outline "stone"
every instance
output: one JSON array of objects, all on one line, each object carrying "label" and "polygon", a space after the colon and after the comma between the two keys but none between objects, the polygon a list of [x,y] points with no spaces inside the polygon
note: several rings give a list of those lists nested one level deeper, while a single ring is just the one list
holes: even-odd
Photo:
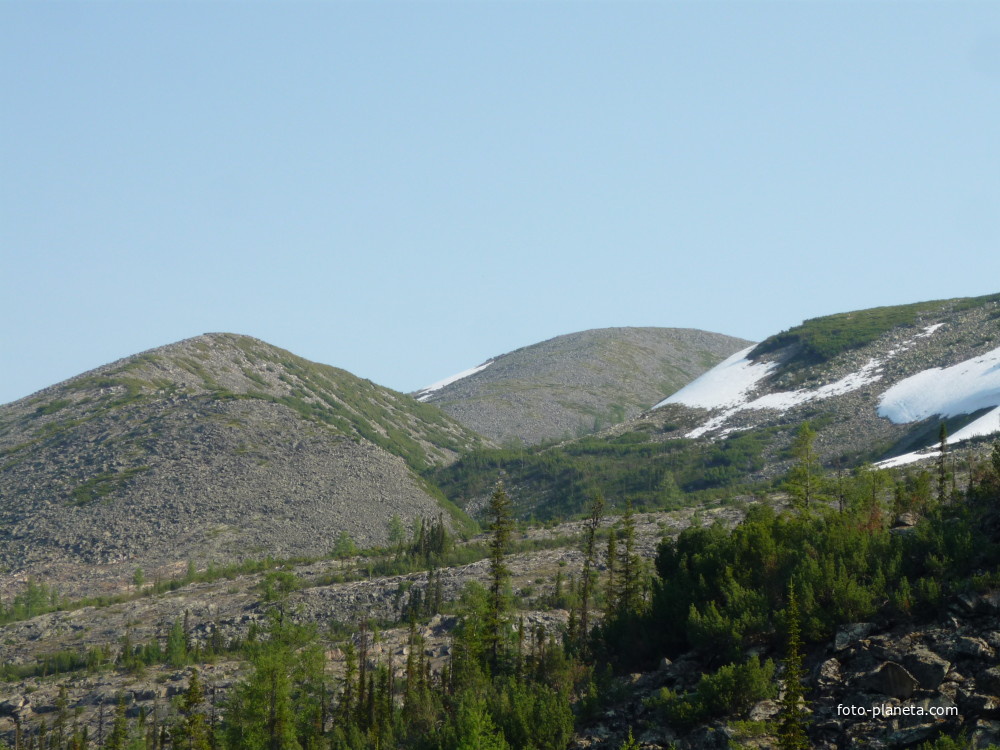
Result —
[{"label": "stone", "polygon": [[964,636],[956,639],[955,646],[955,652],[960,655],[980,659],[993,658],[994,652],[986,642],[981,638]]},{"label": "stone", "polygon": [[977,682],[981,688],[987,690],[996,695],[1000,695],[1000,667],[992,667],[982,672]]},{"label": "stone", "polygon": [[950,669],[950,662],[924,647],[918,647],[903,655],[901,660],[903,665],[917,680],[921,688],[929,690],[936,690],[940,685]]},{"label": "stone", "polygon": [[872,633],[877,629],[875,623],[854,623],[844,625],[838,628],[835,638],[834,647],[835,651],[841,651],[856,643]]},{"label": "stone", "polygon": [[0,716],[14,716],[22,709],[26,702],[25,696],[12,696],[0,702]]},{"label": "stone", "polygon": [[821,663],[817,671],[817,679],[818,685],[822,688],[834,687],[842,682],[841,666],[839,661],[833,657]]},{"label": "stone", "polygon": [[973,750],[981,750],[990,746],[1000,744],[1000,722],[996,721],[982,720],[978,720],[975,724],[969,740],[969,747]]},{"label": "stone", "polygon": [[939,728],[936,723],[930,722],[900,729],[891,733],[888,738],[890,745],[894,747],[907,747],[917,743],[926,741],[938,733]]},{"label": "stone", "polygon": [[865,676],[863,682],[866,687],[876,692],[892,697],[903,699],[909,698],[917,688],[920,683],[904,667],[894,662],[888,661],[881,665],[877,670]]},{"label": "stone", "polygon": [[748,718],[752,721],[769,721],[779,714],[781,710],[781,706],[776,700],[766,700],[756,703],[750,710]]},{"label": "stone", "polygon": [[992,590],[981,595],[979,598],[982,605],[985,609],[993,613],[1000,612],[1000,590]]},{"label": "stone", "polygon": [[996,719],[1000,719],[1000,700],[993,696],[975,693],[964,697],[960,704],[961,711],[963,716],[970,717]]}]

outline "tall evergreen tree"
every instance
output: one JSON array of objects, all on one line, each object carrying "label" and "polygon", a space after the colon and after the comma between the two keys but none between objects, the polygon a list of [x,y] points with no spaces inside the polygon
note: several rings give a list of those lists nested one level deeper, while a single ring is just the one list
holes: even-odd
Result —
[{"label": "tall evergreen tree", "polygon": [[813,501],[817,499],[821,489],[821,466],[815,448],[816,433],[808,423],[803,423],[800,428],[792,444],[792,452],[796,462],[789,471],[785,481],[785,487],[792,496],[794,503],[801,508],[808,508]]},{"label": "tall evergreen tree", "polygon": [[125,700],[123,695],[119,695],[112,728],[104,745],[104,750],[125,750],[128,737]]},{"label": "tall evergreen tree", "polygon": [[197,668],[192,670],[188,688],[183,697],[179,709],[181,720],[175,728],[174,737],[174,747],[180,750],[210,750],[209,732],[202,706],[204,699],[204,695]]},{"label": "tall evergreen tree", "polygon": [[491,666],[495,669],[500,661],[508,605],[507,588],[511,575],[505,560],[509,550],[513,524],[511,512],[511,502],[505,490],[502,482],[498,482],[489,502],[490,531],[491,535],[489,547],[490,554],[488,599],[486,615],[486,627],[487,647]]},{"label": "tall evergreen tree", "polygon": [[948,433],[946,424],[942,422],[939,431],[938,481],[938,502],[942,504],[946,503],[948,492],[948,481],[949,477],[947,467],[948,443]]},{"label": "tall evergreen tree", "polygon": [[296,712],[293,704],[292,665],[292,648],[285,640],[281,623],[276,623],[272,628],[269,640],[258,645],[251,657],[253,673],[230,692],[226,717],[225,735],[229,746],[243,750],[302,750],[295,731]]},{"label": "tall evergreen tree", "polygon": [[605,590],[605,614],[606,618],[612,617],[617,608],[618,591],[617,570],[618,566],[617,535],[616,529],[612,528],[609,533],[606,554],[606,560],[607,578]]},{"label": "tall evergreen tree", "polygon": [[786,652],[784,682],[785,691],[781,703],[778,743],[781,750],[807,750],[810,746],[806,731],[804,690],[802,685],[803,671],[802,645],[800,631],[800,615],[794,587],[790,586],[787,606],[788,636]]},{"label": "tall evergreen tree", "polygon": [[585,527],[584,560],[580,593],[580,615],[579,619],[580,637],[580,652],[587,653],[590,630],[590,602],[594,581],[593,569],[596,556],[596,535],[603,516],[604,502],[603,497],[599,492],[593,501],[590,514]]},{"label": "tall evergreen tree", "polygon": [[623,517],[622,527],[623,547],[621,552],[620,565],[618,608],[622,615],[628,617],[639,613],[642,602],[641,569],[641,560],[636,551],[636,530],[631,500],[626,503],[626,511]]}]

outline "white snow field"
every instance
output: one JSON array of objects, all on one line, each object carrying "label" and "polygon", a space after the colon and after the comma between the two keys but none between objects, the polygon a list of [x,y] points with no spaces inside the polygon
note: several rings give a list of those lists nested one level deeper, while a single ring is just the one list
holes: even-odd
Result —
[{"label": "white snow field", "polygon": [[655,409],[670,403],[678,403],[689,406],[710,409],[740,406],[745,403],[747,395],[761,379],[774,369],[775,363],[755,364],[746,358],[756,345],[752,345],[736,353],[706,372],[690,383],[653,407]]},{"label": "white snow field", "polygon": [[434,392],[457,381],[475,374],[485,369],[492,364],[496,360],[490,360],[485,363],[445,378],[417,391],[416,399],[419,401],[424,401],[430,397]]},{"label": "white snow field", "polygon": [[[929,337],[945,324],[929,325],[910,340],[885,354],[883,359],[870,359],[864,366],[834,382],[816,388],[770,393],[753,398],[754,389],[777,367],[777,363],[755,363],[747,358],[753,346],[736,353],[654,407],[675,403],[716,412],[711,418],[685,435],[689,438],[696,438],[722,427],[732,415],[747,409],[769,409],[781,411],[809,402],[848,393],[880,379],[884,363],[912,347],[917,339]],[[949,436],[949,443],[956,443],[976,437],[1000,432],[1000,347],[990,352],[946,368],[931,368],[899,381],[880,396],[877,414],[897,424],[917,422],[935,415],[950,417],[992,407],[989,412]],[[897,466],[938,455],[935,445],[881,462],[879,466]]]},{"label": "white snow field", "polygon": [[872,359],[858,371],[851,373],[835,382],[816,388],[766,394],[751,400],[750,395],[759,382],[777,367],[777,363],[753,363],[746,357],[754,347],[751,346],[735,354],[654,407],[658,408],[670,403],[678,403],[689,406],[723,411],[685,435],[689,438],[695,438],[720,427],[734,414],[745,409],[772,409],[780,411],[814,400],[827,398],[855,390],[882,377],[878,372],[882,364],[879,360]]},{"label": "white snow field", "polygon": [[897,424],[919,421],[934,415],[947,417],[971,413],[977,410],[1000,405],[1000,347],[981,356],[967,360],[946,368],[932,368],[918,373],[895,384],[882,395],[879,402],[878,414]]},{"label": "white snow field", "polygon": [[[954,444],[973,438],[1000,432],[1000,403],[1000,347],[982,355],[946,368],[931,368],[903,380],[887,390],[880,398],[878,414],[898,424],[920,421],[935,415],[950,417],[992,407],[990,411],[948,437],[949,443]],[[935,445],[878,463],[880,467],[898,466],[940,455]]]}]

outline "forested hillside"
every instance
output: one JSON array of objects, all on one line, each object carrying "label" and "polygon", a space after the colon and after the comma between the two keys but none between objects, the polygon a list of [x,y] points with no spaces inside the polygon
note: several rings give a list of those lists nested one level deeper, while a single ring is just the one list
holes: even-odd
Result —
[{"label": "forested hillside", "polygon": [[[506,488],[495,486],[487,509],[488,531],[479,547],[483,578],[448,596],[440,574],[467,555],[442,524],[420,525],[409,538],[395,530],[396,547],[358,564],[364,577],[417,569],[430,571],[395,623],[362,617],[347,631],[319,626],[294,601],[305,580],[288,566],[265,573],[257,590],[268,606],[242,637],[226,638],[220,629],[196,632],[180,618],[160,638],[140,643],[127,637],[85,655],[61,654],[3,669],[9,684],[47,678],[73,686],[99,675],[139,675],[162,664],[184,673],[183,687],[167,708],[132,710],[140,695],[120,685],[100,724],[75,722],[65,697],[46,718],[7,726],[24,747],[195,748],[562,748],[592,744],[614,748],[705,747],[727,742],[777,742],[780,747],[840,747],[845,742],[877,742],[889,747],[984,747],[1000,737],[990,720],[1000,663],[993,630],[1000,588],[1000,443],[959,477],[946,459],[930,470],[873,470],[830,476],[803,450],[781,481],[785,499],[747,502],[744,522],[731,530],[720,525],[694,526],[662,541],[651,568],[641,555],[635,515],[628,503],[617,523],[607,527],[605,500],[596,495],[572,538],[538,543],[576,548],[578,568],[536,568],[543,591],[512,581],[511,555],[521,543]],[[836,708],[844,703],[955,707],[946,718],[899,724],[840,715]],[[28,696],[3,703],[8,717],[32,717]],[[32,618],[23,598],[8,618]],[[805,427],[798,440],[805,449],[815,436]],[[545,611],[566,611],[566,619],[546,620]],[[447,648],[429,646],[446,632]],[[246,663],[235,671],[225,665],[235,659]]]}]

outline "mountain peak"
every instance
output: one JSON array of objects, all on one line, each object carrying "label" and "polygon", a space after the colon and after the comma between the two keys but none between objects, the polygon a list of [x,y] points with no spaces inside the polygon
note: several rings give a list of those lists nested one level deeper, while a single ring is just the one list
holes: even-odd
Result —
[{"label": "mountain peak", "polygon": [[[209,333],[152,349],[92,370],[0,408],[0,558],[9,569],[24,569],[65,579],[79,576],[84,566],[105,565],[111,570],[138,564],[151,571],[192,557],[205,564],[268,554],[324,554],[340,532],[348,532],[360,545],[385,542],[388,520],[394,513],[407,522],[448,511],[415,472],[430,466],[445,464],[484,441],[436,409],[339,369],[309,361],[260,340],[231,333]],[[459,512],[455,523],[467,522]]]},{"label": "mountain peak", "polygon": [[414,393],[420,400],[440,406],[444,411],[477,432],[498,442],[516,441],[529,444],[583,435],[634,417],[749,342],[728,336],[692,329],[641,327],[617,327],[590,330],[562,335],[494,357],[480,365],[441,380]]}]

